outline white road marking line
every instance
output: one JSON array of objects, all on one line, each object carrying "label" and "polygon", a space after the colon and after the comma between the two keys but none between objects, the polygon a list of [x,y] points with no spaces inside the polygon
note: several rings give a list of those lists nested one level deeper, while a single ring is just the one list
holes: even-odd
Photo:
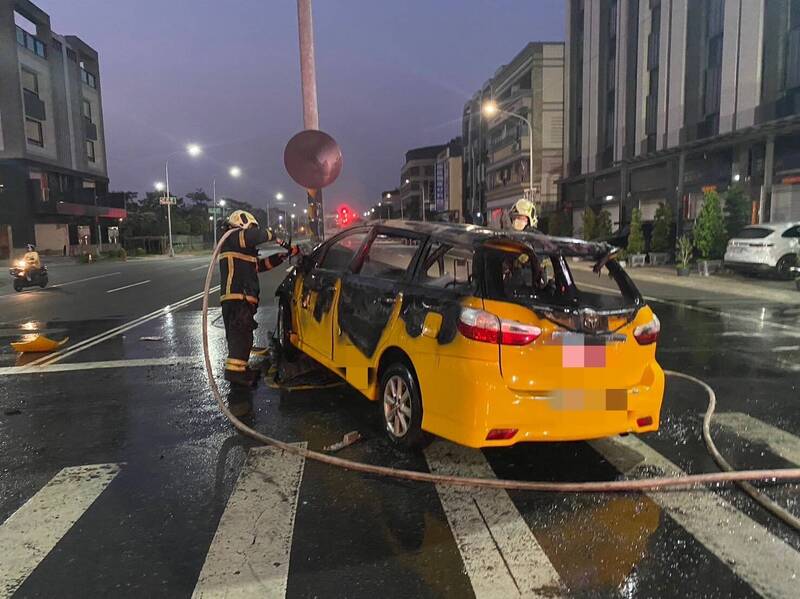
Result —
[{"label": "white road marking line", "polygon": [[774,352],[788,352],[800,350],[800,345],[794,345],[792,346],[776,346],[772,348],[773,353]]},{"label": "white road marking line", "polygon": [[772,452],[789,462],[800,465],[800,438],[785,431],[746,414],[735,412],[715,413],[713,422],[730,430],[748,441],[766,444]]},{"label": "white road marking line", "polygon": [[[550,597],[563,594],[565,590],[556,571],[506,491],[499,489],[471,489],[447,485],[435,485],[477,599],[521,596],[530,597]],[[424,451],[431,473],[492,478],[496,475],[480,451],[438,440]]]},{"label": "white road marking line", "polygon": [[[112,273],[109,273],[66,282],[49,285],[48,288],[58,288],[89,281],[113,276],[120,275],[122,272],[116,272]],[[36,292],[42,290],[31,289],[18,292],[4,294],[0,294],[0,298],[7,297],[12,297]]]},{"label": "white road marking line", "polygon": [[[767,597],[796,597],[800,572],[800,553],[711,490],[701,489],[681,492],[647,492],[648,496],[661,506],[667,514],[724,563],[738,576],[760,594]],[[641,466],[658,468],[668,476],[685,474],[678,466],[634,436],[590,441],[590,445],[623,474],[630,474]]]},{"label": "white road marking line", "polygon": [[91,505],[116,476],[121,468],[116,464],[98,464],[64,468],[0,526],[0,544],[3,554],[0,560],[0,598],[10,597]]},{"label": "white road marking line", "polygon": [[[286,593],[295,516],[305,459],[271,447],[250,449],[211,544],[192,596],[194,598],[221,598],[254,597],[283,599]],[[307,443],[299,443],[303,448]]]},{"label": "white road marking line", "polygon": [[[61,361],[65,358],[120,334],[188,305],[202,298],[204,292],[200,292],[175,303],[164,307],[121,325],[53,353],[42,357],[20,368],[31,369],[44,364],[50,364]],[[215,294],[220,288],[219,284],[209,291]]]},{"label": "white road marking line", "polygon": [[[706,308],[672,300],[668,300],[642,294],[642,298],[649,302],[655,302],[682,308],[703,313],[731,319],[738,320],[761,326],[768,326],[788,331],[796,332],[800,331],[800,328],[793,326],[775,322],[760,318],[754,318],[725,311]],[[578,288],[589,288],[597,290],[609,291],[614,292],[612,288],[576,281]]]},{"label": "white road marking line", "polygon": [[106,293],[113,293],[146,284],[151,282],[151,280],[146,280],[116,288],[106,291]]},{"label": "white road marking line", "polygon": [[72,281],[50,285],[51,288],[57,288],[98,279],[119,275],[122,273],[120,272],[114,272],[101,275],[94,276]]},{"label": "white road marking line", "polygon": [[204,264],[197,267],[191,268],[190,271],[194,271],[203,269],[206,270],[208,269],[208,264]]},{"label": "white road marking line", "polygon": [[178,356],[174,357],[135,359],[70,363],[65,364],[61,363],[39,366],[34,369],[24,367],[8,367],[0,368],[0,376],[40,374],[60,372],[106,369],[147,367],[156,366],[161,367],[169,365],[186,364],[201,364],[202,356]]}]

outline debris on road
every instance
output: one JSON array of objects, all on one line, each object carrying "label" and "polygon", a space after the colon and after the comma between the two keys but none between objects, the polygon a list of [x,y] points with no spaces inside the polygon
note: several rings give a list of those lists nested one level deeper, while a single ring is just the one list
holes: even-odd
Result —
[{"label": "debris on road", "polygon": [[336,452],[357,442],[363,438],[359,431],[352,431],[345,434],[340,442],[324,447],[322,451],[329,452]]}]

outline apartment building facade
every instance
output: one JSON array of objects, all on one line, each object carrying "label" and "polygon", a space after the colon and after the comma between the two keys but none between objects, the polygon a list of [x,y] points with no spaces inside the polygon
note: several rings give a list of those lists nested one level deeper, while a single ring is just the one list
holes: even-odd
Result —
[{"label": "apartment building facade", "polygon": [[559,189],[561,208],[572,215],[574,233],[579,234],[584,209],[609,210],[615,225],[624,230],[634,208],[640,208],[644,222],[651,221],[660,202],[672,206],[680,232],[691,228],[701,206],[704,192],[711,189],[723,191],[736,182],[751,196],[753,222],[800,220],[800,20],[800,3],[796,0],[567,0],[567,18],[565,142],[566,170]]},{"label": "apartment building facade", "polygon": [[123,196],[109,195],[98,53],[77,36],[61,36],[51,29],[49,16],[28,0],[0,0],[0,176],[0,257],[7,257],[28,243],[35,243],[41,250],[60,252],[75,246],[114,241],[119,220],[126,216]]},{"label": "apartment building facade", "polygon": [[401,169],[400,177],[398,210],[402,213],[402,217],[411,220],[426,220],[431,213],[434,196],[435,167],[438,155],[445,149],[447,145],[436,145],[416,148],[407,151],[405,155],[405,161]]},{"label": "apartment building facade", "polygon": [[[563,169],[564,59],[564,44],[560,42],[531,42],[508,64],[498,69],[464,106],[462,121],[464,168],[463,186],[464,192],[464,217],[467,222],[499,225],[503,215],[517,200],[525,196],[532,184],[534,191],[534,200],[543,216],[555,209],[558,195],[557,184]],[[487,117],[482,108],[492,101],[499,109],[495,115]],[[517,114],[531,122],[532,139],[527,124],[509,113]],[[533,147],[533,173],[529,172],[531,143]]]}]

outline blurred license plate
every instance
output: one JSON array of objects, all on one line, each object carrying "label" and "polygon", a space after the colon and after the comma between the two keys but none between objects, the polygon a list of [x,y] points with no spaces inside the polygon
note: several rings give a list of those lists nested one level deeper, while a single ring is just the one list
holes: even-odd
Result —
[{"label": "blurred license plate", "polygon": [[551,408],[560,411],[624,411],[628,409],[627,389],[622,389],[589,390],[581,389],[576,390],[558,390],[550,392],[548,400]]}]

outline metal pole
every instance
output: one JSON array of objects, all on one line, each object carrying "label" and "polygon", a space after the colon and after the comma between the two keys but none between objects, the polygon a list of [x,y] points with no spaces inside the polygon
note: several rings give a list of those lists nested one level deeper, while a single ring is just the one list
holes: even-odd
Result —
[{"label": "metal pole", "polygon": [[216,181],[214,177],[212,180],[212,194],[213,226],[213,240],[214,244],[213,247],[216,247],[217,243],[217,218],[216,220],[217,213],[216,190]]},{"label": "metal pole", "polygon": [[168,222],[168,234],[169,254],[171,258],[175,256],[173,247],[171,223],[171,199],[169,182],[168,157],[165,163],[165,179],[167,200]]},{"label": "metal pole", "polygon": [[[316,84],[312,7],[311,0],[297,0],[300,55],[301,85],[303,101],[303,120],[305,129],[319,130],[319,120]],[[310,213],[315,219],[314,233],[317,238],[324,238],[324,216],[322,204],[322,190],[308,190],[307,199]]]},{"label": "metal pole", "polygon": [[425,210],[425,188],[427,185],[427,181],[421,181],[421,201],[422,221],[424,222],[426,221]]},{"label": "metal pole", "polygon": [[270,215],[271,205],[271,201],[269,195],[267,197],[267,229],[271,228]]}]

